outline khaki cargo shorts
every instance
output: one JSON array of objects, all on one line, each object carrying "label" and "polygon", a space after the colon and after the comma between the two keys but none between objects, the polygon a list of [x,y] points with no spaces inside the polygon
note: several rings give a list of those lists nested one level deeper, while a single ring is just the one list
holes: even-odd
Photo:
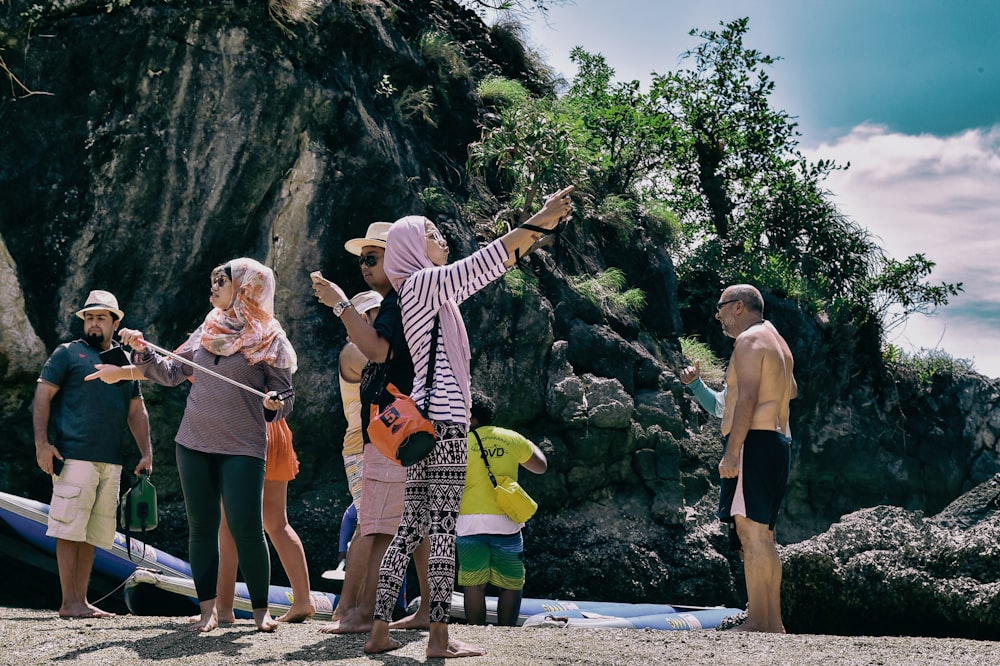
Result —
[{"label": "khaki cargo shorts", "polygon": [[47,536],[70,541],[85,542],[104,549],[110,549],[114,541],[121,470],[121,465],[66,459],[61,474],[53,477],[53,492],[48,519]]}]

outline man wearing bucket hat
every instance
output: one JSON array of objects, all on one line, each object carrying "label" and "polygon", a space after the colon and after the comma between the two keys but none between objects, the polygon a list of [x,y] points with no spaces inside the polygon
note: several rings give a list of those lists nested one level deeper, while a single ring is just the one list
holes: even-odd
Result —
[{"label": "man wearing bucket hat", "polygon": [[[384,273],[383,262],[387,235],[392,223],[374,222],[368,226],[365,237],[348,240],[344,249],[357,257],[362,276],[369,288],[382,297],[378,314],[372,323],[364,316],[363,305],[347,299],[346,294],[338,285],[324,278],[318,271],[312,274],[313,287],[319,302],[330,307],[345,325],[350,340],[365,358],[359,388],[360,410],[360,430],[364,443],[361,470],[361,500],[358,507],[358,529],[348,552],[343,592],[332,622],[320,629],[325,633],[354,633],[370,631],[373,622],[376,580],[383,555],[398,527],[402,514],[406,469],[387,459],[373,446],[368,446],[367,428],[372,406],[383,407],[393,398],[386,392],[380,397],[380,389],[388,381],[406,393],[412,389],[413,365],[402,328],[402,318],[396,294]],[[421,597],[427,598],[426,562],[430,552],[424,543],[415,554]],[[397,628],[427,629],[430,625],[426,604],[416,613],[398,621]]]},{"label": "man wearing bucket hat", "polygon": [[33,403],[33,421],[37,463],[42,470],[53,477],[53,491],[46,535],[55,538],[62,599],[58,614],[63,617],[105,618],[114,614],[100,610],[86,599],[96,547],[110,549],[114,541],[116,514],[124,448],[131,432],[141,456],[133,474],[152,471],[152,449],[147,413],[137,381],[109,384],[84,380],[102,361],[100,354],[118,346],[112,337],[124,316],[114,295],[106,290],[90,291],[83,308],[75,313],[83,321],[84,337],[58,346],[45,364],[39,377]]}]

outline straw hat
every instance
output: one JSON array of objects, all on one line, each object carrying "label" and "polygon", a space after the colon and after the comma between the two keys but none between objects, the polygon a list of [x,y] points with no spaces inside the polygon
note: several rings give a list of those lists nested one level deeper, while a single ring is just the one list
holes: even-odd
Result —
[{"label": "straw hat", "polygon": [[387,222],[373,222],[368,228],[365,237],[352,239],[345,243],[345,248],[349,253],[360,256],[364,246],[373,246],[385,248],[387,235],[392,224]]},{"label": "straw hat", "polygon": [[124,312],[119,308],[117,299],[112,293],[102,290],[93,290],[89,294],[82,309],[76,312],[76,315],[83,320],[87,311],[100,310],[108,311],[117,316],[118,320],[124,319]]},{"label": "straw hat", "polygon": [[350,299],[355,309],[358,314],[363,314],[372,309],[381,305],[382,295],[375,291],[364,291],[355,295]]}]

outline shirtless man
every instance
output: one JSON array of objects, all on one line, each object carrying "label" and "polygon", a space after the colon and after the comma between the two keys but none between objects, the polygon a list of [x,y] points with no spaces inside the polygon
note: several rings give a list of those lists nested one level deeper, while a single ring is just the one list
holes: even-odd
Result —
[{"label": "shirtless man", "polygon": [[721,430],[727,441],[719,469],[721,480],[719,519],[735,523],[737,534],[742,543],[748,601],[748,620],[736,630],[784,633],[780,607],[781,563],[775,544],[775,522],[787,481],[790,463],[789,401],[798,394],[793,372],[793,358],[788,345],[772,324],[763,319],[763,298],[757,289],[749,285],[735,285],[726,288],[716,306],[718,318],[726,335],[735,339],[734,348],[726,376],[727,389]]}]

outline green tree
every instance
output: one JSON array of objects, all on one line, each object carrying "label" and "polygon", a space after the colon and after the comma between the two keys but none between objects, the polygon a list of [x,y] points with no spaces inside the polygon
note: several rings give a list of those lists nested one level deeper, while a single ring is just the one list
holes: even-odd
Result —
[{"label": "green tree", "polygon": [[578,67],[578,71],[563,100],[567,111],[578,117],[585,131],[587,165],[591,191],[597,200],[614,195],[638,195],[641,184],[664,167],[669,156],[661,147],[670,140],[675,127],[670,118],[658,112],[650,96],[642,92],[638,80],[620,84],[613,81],[614,72],[603,56],[591,54],[578,47],[571,51],[571,59]]},{"label": "green tree", "polygon": [[650,91],[651,102],[674,127],[663,135],[666,170],[651,182],[679,215],[686,241],[679,257],[678,274],[692,302],[702,302],[726,283],[751,282],[776,293],[800,299],[814,308],[864,321],[885,316],[894,304],[902,306],[903,317],[937,307],[961,290],[961,284],[932,286],[923,281],[930,270],[921,254],[901,262],[890,260],[868,231],[836,210],[822,183],[833,170],[845,168],[824,159],[811,164],[799,151],[796,124],[786,112],[770,108],[769,98],[775,86],[764,69],[778,59],[743,46],[749,22],[745,17],[724,25],[721,30],[691,31],[705,41],[682,58],[694,67],[654,76]]},{"label": "green tree", "polygon": [[936,308],[948,304],[949,297],[958,295],[962,290],[962,283],[955,284],[943,283],[933,285],[923,281],[931,272],[936,263],[927,259],[924,254],[918,253],[901,262],[889,258],[885,259],[881,271],[866,283],[867,294],[875,313],[882,320],[884,331],[890,331],[902,324],[912,313],[931,314]]},{"label": "green tree", "polygon": [[483,179],[512,212],[512,223],[523,222],[537,209],[539,193],[555,191],[570,183],[578,183],[581,172],[578,130],[567,116],[555,112],[553,101],[527,97],[515,103],[506,104],[488,117],[479,141],[470,145],[468,167],[470,172]]}]

